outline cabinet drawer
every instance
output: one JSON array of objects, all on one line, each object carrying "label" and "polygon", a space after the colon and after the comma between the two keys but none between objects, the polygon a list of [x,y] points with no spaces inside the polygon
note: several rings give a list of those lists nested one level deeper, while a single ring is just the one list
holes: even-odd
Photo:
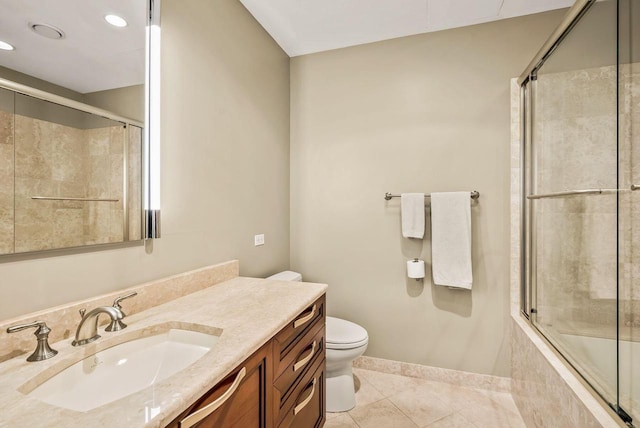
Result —
[{"label": "cabinet drawer", "polygon": [[325,358],[325,328],[323,323],[318,323],[297,342],[280,362],[280,367],[277,368],[280,374],[274,383],[275,389],[274,404],[278,410],[288,397],[291,388],[299,377],[305,374],[307,370],[314,364],[316,360]]},{"label": "cabinet drawer", "polygon": [[325,359],[318,359],[314,364],[311,369],[301,380],[294,389],[294,393],[290,395],[282,409],[277,419],[277,424],[278,428],[316,428],[324,426],[325,418],[326,384],[325,373]]},{"label": "cabinet drawer", "polygon": [[205,394],[166,427],[175,428],[193,427],[204,428],[267,428],[272,426],[270,417],[267,413],[267,408],[273,404],[269,401],[271,396],[267,391],[271,389],[270,383],[272,379],[269,374],[268,362],[271,352],[271,341],[244,362],[223,380]]},{"label": "cabinet drawer", "polygon": [[[305,334],[314,329],[320,324],[324,325],[325,321],[325,295],[317,300],[278,333],[276,335],[274,339],[274,378],[278,378],[288,366],[287,358],[294,347],[296,347],[297,343]],[[295,358],[294,355],[289,358]]]}]

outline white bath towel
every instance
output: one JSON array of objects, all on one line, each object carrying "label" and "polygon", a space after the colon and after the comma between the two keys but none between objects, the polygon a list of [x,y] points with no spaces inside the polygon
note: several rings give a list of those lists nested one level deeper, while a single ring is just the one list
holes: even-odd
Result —
[{"label": "white bath towel", "polygon": [[423,239],[425,228],[425,197],[424,193],[403,193],[401,196],[401,210],[402,234],[404,238],[414,238]]},{"label": "white bath towel", "polygon": [[468,289],[472,287],[471,234],[471,223],[470,192],[447,192],[445,193],[432,193],[431,198],[432,257],[432,267],[434,283],[438,285]]}]

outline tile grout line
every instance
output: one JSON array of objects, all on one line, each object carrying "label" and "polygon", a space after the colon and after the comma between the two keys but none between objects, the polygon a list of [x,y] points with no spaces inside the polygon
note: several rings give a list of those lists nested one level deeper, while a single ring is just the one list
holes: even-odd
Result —
[{"label": "tile grout line", "polygon": [[[398,410],[399,414],[410,420],[413,427],[427,428],[447,418],[458,418],[468,424],[468,428],[479,428],[483,422],[475,419],[472,412],[469,417],[463,409],[459,409],[449,401],[443,399],[441,403],[447,405],[442,409],[446,413],[424,426],[420,425],[421,421],[412,419],[412,408],[408,408],[404,412],[392,398],[397,394],[411,394],[413,390],[421,386],[410,383],[404,385],[399,379],[410,381],[415,380],[423,380],[437,389],[436,385],[449,386],[455,389],[466,390],[478,395],[487,404],[488,409],[503,415],[508,419],[516,418],[522,421],[522,416],[513,402],[513,396],[509,391],[492,390],[478,387],[463,385],[455,385],[437,380],[432,381],[427,379],[363,368],[355,368],[354,373],[362,381],[363,391],[378,392],[381,398],[356,407],[354,410],[380,402],[385,399],[391,404],[391,408]],[[376,382],[369,382],[369,372],[398,378],[399,383],[394,381],[385,388],[384,378],[378,379],[375,375],[372,379]],[[360,427],[365,426],[357,423],[350,411],[349,416],[354,420],[354,426]],[[434,400],[441,399],[436,394]]]},{"label": "tile grout line", "polygon": [[395,408],[404,416],[417,428],[421,428],[410,416],[405,413],[392,401],[387,398],[387,401]]},{"label": "tile grout line", "polygon": [[362,388],[362,384],[363,380],[366,383],[377,392],[381,395],[382,398],[378,399],[366,404],[367,405],[375,403],[383,400],[388,398],[383,391],[381,391],[372,383],[368,381],[364,378],[362,377],[358,377],[359,381],[360,379],[361,386]]},{"label": "tile grout line", "polygon": [[[500,396],[504,395],[508,396],[512,399],[512,394],[509,392],[487,390],[483,388],[451,385],[458,388],[471,390],[482,395],[491,403],[491,407],[498,409],[501,413],[512,414],[521,418],[521,413],[512,411],[511,406],[504,406],[502,402],[496,396]],[[419,423],[414,421],[412,417],[397,406],[395,402],[391,399],[395,394],[387,395],[374,386],[374,384],[366,380],[366,375],[360,376],[360,380],[373,389],[379,392],[384,398],[367,403],[365,406],[371,405],[379,402],[385,399],[404,416],[409,419],[414,426],[420,427]],[[479,428],[479,426],[454,407],[449,405],[450,412],[426,425],[421,428],[426,428],[448,417],[457,416],[461,418],[468,423],[471,428]],[[412,391],[416,386],[410,386],[401,391],[395,393],[399,394]],[[398,375],[387,373],[387,374],[413,380],[413,376]],[[360,427],[351,414],[351,419],[354,419],[356,426]],[[446,384],[446,382],[431,381],[431,382]],[[369,369],[359,368],[358,370],[367,371]]]},{"label": "tile grout line", "polygon": [[454,414],[458,412],[453,411],[452,412],[437,419],[429,423],[423,427],[420,428],[427,428],[432,425]]},{"label": "tile grout line", "polygon": [[474,427],[479,428],[479,427],[466,417],[460,412],[456,412],[456,413],[471,425]]},{"label": "tile grout line", "polygon": [[349,412],[346,412],[350,420],[359,428],[361,428],[360,424],[358,424],[356,420],[351,416]]}]

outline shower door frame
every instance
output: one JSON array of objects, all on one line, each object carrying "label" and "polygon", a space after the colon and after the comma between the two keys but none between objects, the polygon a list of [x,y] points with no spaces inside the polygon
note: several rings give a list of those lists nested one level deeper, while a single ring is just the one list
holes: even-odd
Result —
[{"label": "shower door frame", "polygon": [[533,288],[535,272],[528,272],[527,254],[531,254],[535,263],[535,253],[531,251],[535,244],[535,235],[530,232],[535,225],[532,204],[527,201],[528,185],[534,181],[533,173],[534,169],[529,164],[529,159],[535,160],[531,126],[533,118],[533,100],[531,84],[536,81],[536,72],[553,53],[584,15],[597,0],[576,0],[556,29],[546,41],[516,81],[520,89],[521,135],[521,212],[521,291],[521,313],[528,321],[536,311],[532,306],[534,294]]},{"label": "shower door frame", "polygon": [[[534,213],[534,203],[528,200],[527,195],[531,195],[536,178],[536,147],[533,143],[533,131],[535,83],[537,79],[536,73],[588,11],[595,4],[597,0],[576,0],[559,25],[531,61],[517,80],[520,93],[520,124],[521,212],[520,219],[521,231],[520,276],[521,286],[520,310],[521,314],[546,342],[556,350],[562,357],[589,386],[596,395],[602,398],[625,423],[631,423],[632,419],[620,406],[620,390],[619,381],[620,373],[619,348],[620,344],[619,303],[616,304],[616,317],[617,321],[616,334],[617,362],[616,395],[614,403],[602,395],[581,372],[572,359],[559,349],[538,327],[535,322],[537,312],[533,303],[536,302],[536,262],[536,229],[536,217]],[[616,134],[616,150],[619,151],[619,135]],[[616,184],[619,189],[619,171],[616,171]],[[619,278],[615,278],[618,283],[616,292],[619,300]],[[617,242],[620,234],[619,226],[617,227]],[[616,265],[618,266],[619,253],[616,257]],[[619,68],[619,56],[615,65]],[[615,223],[619,224],[619,213]],[[619,170],[619,154],[617,154],[618,164]],[[619,266],[616,271],[619,277]],[[616,128],[619,133],[619,123]],[[619,110],[618,103],[615,108]],[[619,117],[618,110],[615,115]]]}]

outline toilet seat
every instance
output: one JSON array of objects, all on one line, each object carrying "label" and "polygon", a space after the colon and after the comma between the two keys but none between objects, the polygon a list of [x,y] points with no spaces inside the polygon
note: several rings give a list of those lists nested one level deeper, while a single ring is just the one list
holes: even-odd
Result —
[{"label": "toilet seat", "polygon": [[326,316],[326,345],[327,349],[332,349],[337,350],[344,349],[352,349],[367,345],[368,343],[368,335],[366,330],[362,327],[352,322],[338,318]]}]

